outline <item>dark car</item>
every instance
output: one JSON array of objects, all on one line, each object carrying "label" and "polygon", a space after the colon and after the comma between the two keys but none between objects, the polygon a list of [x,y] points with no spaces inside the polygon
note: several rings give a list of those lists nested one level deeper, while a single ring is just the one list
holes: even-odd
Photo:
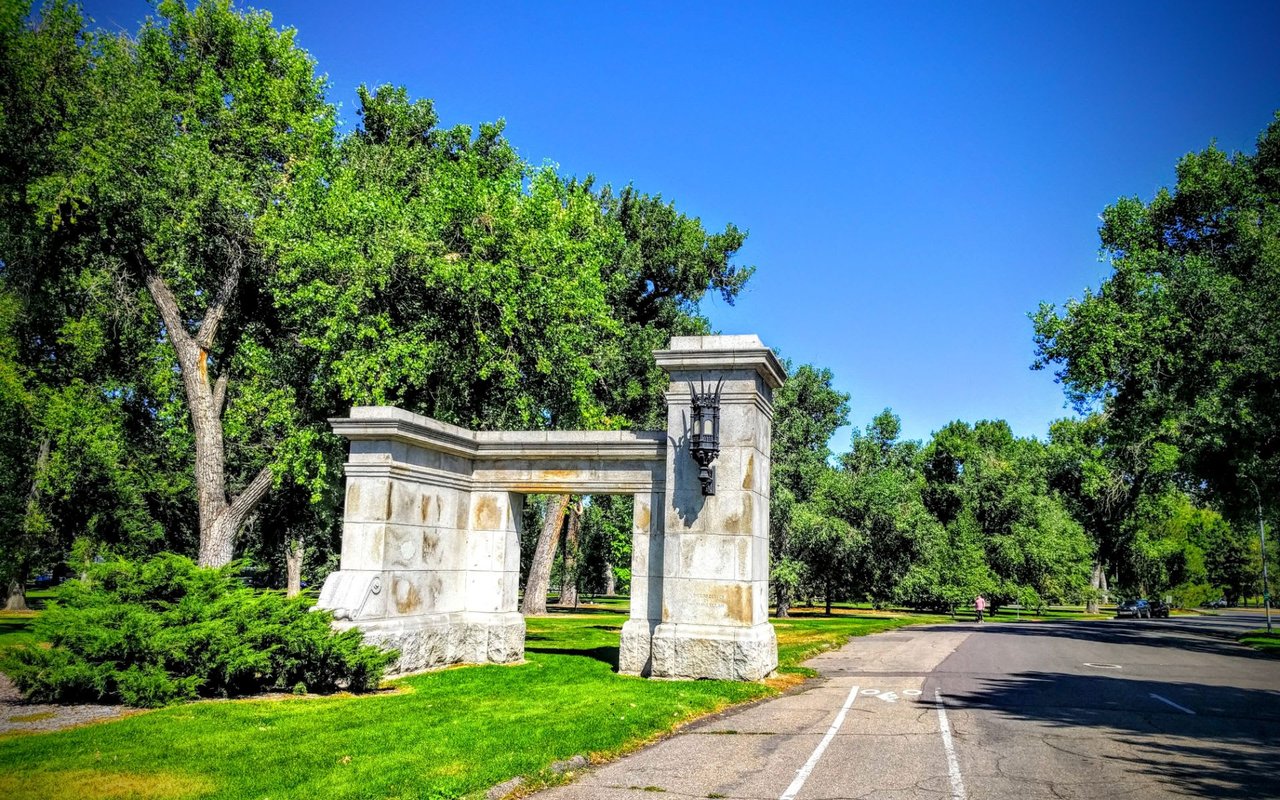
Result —
[{"label": "dark car", "polygon": [[1146,600],[1140,599],[1135,600],[1127,600],[1119,604],[1116,614],[1117,618],[1126,617],[1131,617],[1136,619],[1145,618],[1149,618],[1152,616],[1150,604]]},{"label": "dark car", "polygon": [[1153,618],[1168,618],[1170,615],[1170,606],[1162,600],[1148,600],[1149,612],[1149,616]]}]

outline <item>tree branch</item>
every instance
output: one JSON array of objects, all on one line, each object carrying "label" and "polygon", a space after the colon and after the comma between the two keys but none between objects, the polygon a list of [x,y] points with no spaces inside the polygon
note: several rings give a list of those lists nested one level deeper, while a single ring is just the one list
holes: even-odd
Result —
[{"label": "tree branch", "polygon": [[226,529],[231,531],[231,535],[235,536],[243,522],[270,490],[273,480],[273,475],[269,467],[263,467],[243,491],[235,497],[225,511],[227,525]]},{"label": "tree branch", "polygon": [[156,269],[148,267],[144,273],[145,284],[155,303],[168,330],[170,339],[178,353],[181,360],[184,356],[184,352],[189,351],[194,343],[182,317],[181,310],[175,297]]},{"label": "tree branch", "polygon": [[217,379],[213,391],[213,411],[216,416],[221,416],[224,406],[226,395],[228,380],[228,373],[224,371]]},{"label": "tree branch", "polygon": [[207,310],[198,330],[196,341],[205,352],[211,350],[218,329],[238,285],[244,261],[243,251],[238,243],[228,237],[221,237],[227,254],[227,267],[222,283]]}]

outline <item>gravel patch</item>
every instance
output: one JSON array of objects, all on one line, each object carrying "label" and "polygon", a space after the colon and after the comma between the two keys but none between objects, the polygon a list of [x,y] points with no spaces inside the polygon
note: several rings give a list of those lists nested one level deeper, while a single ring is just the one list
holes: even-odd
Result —
[{"label": "gravel patch", "polygon": [[20,694],[9,677],[0,672],[0,734],[15,732],[37,732],[52,731],[89,723],[120,718],[131,710],[119,705],[59,705],[28,703],[22,700]]}]

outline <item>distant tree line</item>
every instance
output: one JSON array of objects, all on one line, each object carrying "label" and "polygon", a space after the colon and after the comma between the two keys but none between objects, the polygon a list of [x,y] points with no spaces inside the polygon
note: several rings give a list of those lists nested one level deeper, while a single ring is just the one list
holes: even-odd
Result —
[{"label": "distant tree line", "polygon": [[[1033,316],[1038,369],[1053,367],[1080,416],[1053,423],[1046,441],[1014,437],[1004,421],[952,422],[924,443],[899,441],[899,420],[887,410],[854,434],[849,452],[833,457],[825,444],[845,419],[847,398],[832,389],[830,372],[805,365],[794,372],[777,397],[772,523],[774,590],[780,616],[794,601],[864,600],[951,609],[982,593],[995,603],[1095,602],[1106,590],[1124,596],[1169,595],[1181,605],[1195,605],[1220,596],[1232,603],[1264,594],[1260,526],[1274,526],[1280,501],[1280,115],[1258,136],[1256,152],[1227,154],[1212,145],[1178,163],[1176,184],[1148,201],[1125,197],[1103,212],[1099,237],[1113,273],[1098,287],[1060,308],[1046,303]],[[1280,565],[1274,536],[1265,557],[1272,577]]]}]

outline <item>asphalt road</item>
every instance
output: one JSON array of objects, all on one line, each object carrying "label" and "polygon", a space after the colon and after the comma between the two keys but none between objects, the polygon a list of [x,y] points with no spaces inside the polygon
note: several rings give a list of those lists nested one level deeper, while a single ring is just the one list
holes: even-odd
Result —
[{"label": "asphalt road", "polygon": [[977,800],[981,798],[1100,800],[1173,797],[1280,798],[1280,662],[1234,643],[1234,633],[1263,626],[1262,615],[1229,611],[1215,617],[1186,617],[1161,620],[921,626],[861,639],[809,662],[824,676],[798,692],[712,718],[636,754],[585,773],[575,783],[537,795],[558,800],[611,800],[670,797],[812,800],[842,798]]}]

